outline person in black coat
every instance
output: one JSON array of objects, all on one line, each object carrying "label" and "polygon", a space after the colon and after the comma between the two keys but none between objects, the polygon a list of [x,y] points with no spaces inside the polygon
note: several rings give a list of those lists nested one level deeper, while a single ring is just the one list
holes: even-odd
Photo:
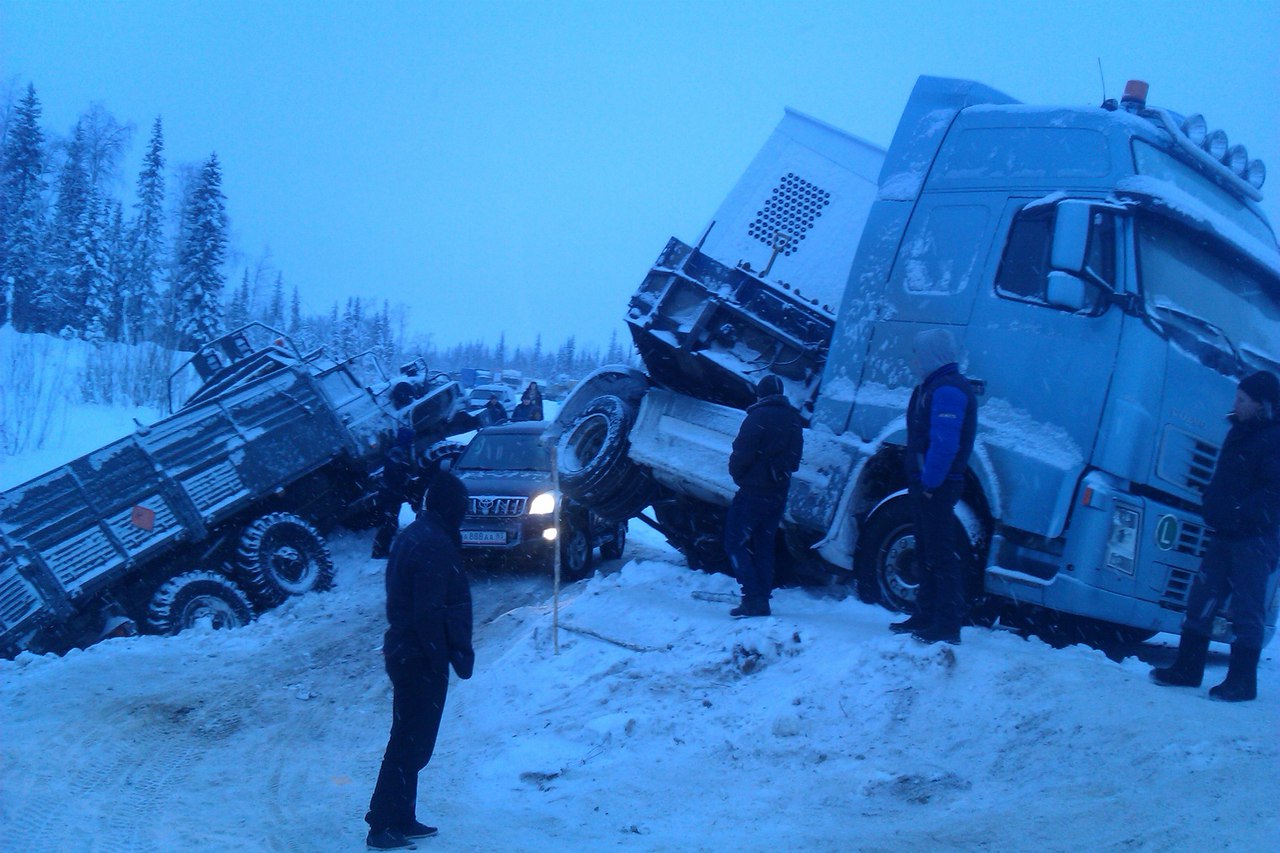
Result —
[{"label": "person in black coat", "polygon": [[757,389],[758,401],[750,407],[734,442],[729,462],[729,471],[738,489],[728,512],[725,531],[725,551],[742,591],[741,604],[730,612],[733,617],[770,616],[769,601],[773,584],[775,538],[784,511],[792,473],[798,469],[803,449],[803,422],[784,394],[780,378],[770,374],[762,378]]},{"label": "person in black coat", "polygon": [[915,615],[889,626],[894,633],[909,633],[920,642],[958,644],[967,608],[953,511],[963,492],[964,478],[976,436],[977,401],[969,382],[958,368],[958,348],[952,333],[944,329],[928,329],[917,334],[913,343],[914,369],[922,378],[909,400],[907,415],[908,442],[905,463],[909,497],[914,515],[916,542],[915,556],[920,570]]},{"label": "person in black coat", "polygon": [[467,507],[467,491],[459,479],[446,471],[435,475],[424,499],[422,512],[395,540],[386,570],[387,616],[389,625],[383,640],[384,663],[393,687],[393,720],[385,753],[366,817],[370,828],[366,844],[373,849],[411,848],[410,839],[434,835],[437,830],[416,820],[417,776],[432,757],[447,695],[450,665],[461,680],[471,678],[474,666],[471,594],[460,556],[460,526]]},{"label": "person in black coat", "polygon": [[1170,667],[1152,669],[1151,679],[1162,686],[1201,686],[1214,619],[1229,594],[1231,598],[1230,615],[1234,632],[1227,678],[1209,691],[1211,698],[1223,701],[1248,701],[1256,698],[1256,672],[1264,637],[1265,609],[1274,592],[1280,553],[1280,380],[1271,372],[1261,371],[1241,380],[1229,420],[1233,422],[1219,455],[1216,469],[1203,494],[1203,517],[1213,532],[1189,594],[1177,658]]},{"label": "person in black coat", "polygon": [[372,559],[384,559],[388,556],[392,542],[399,528],[399,515],[401,507],[407,498],[413,471],[412,447],[415,437],[414,430],[402,426],[397,432],[392,446],[385,454],[381,483],[375,498],[375,506],[379,521],[372,548]]}]

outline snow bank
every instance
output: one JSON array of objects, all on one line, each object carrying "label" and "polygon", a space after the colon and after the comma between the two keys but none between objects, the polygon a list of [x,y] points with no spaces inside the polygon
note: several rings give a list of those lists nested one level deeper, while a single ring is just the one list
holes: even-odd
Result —
[{"label": "snow bank", "polygon": [[[570,586],[562,592],[558,656],[554,647],[547,577],[476,576],[477,676],[452,685],[437,755],[422,776],[419,815],[443,828],[432,850],[881,850],[1268,849],[1280,830],[1275,794],[1280,673],[1274,651],[1264,651],[1260,700],[1240,707],[1208,702],[1203,691],[1161,689],[1147,683],[1145,662],[1116,663],[1087,648],[1057,650],[1001,632],[966,628],[962,647],[925,647],[885,631],[892,615],[849,598],[779,590],[771,619],[733,621],[726,616],[736,591],[730,578],[689,572],[655,535],[634,524],[630,565]],[[26,656],[0,665],[0,849],[95,850],[362,850],[363,816],[390,720],[390,691],[377,654],[383,623],[381,565],[367,560],[368,534],[336,539],[337,587],[332,593],[303,596],[238,631],[113,640],[63,658]],[[1225,658],[1216,646],[1208,681],[1220,679]]]}]

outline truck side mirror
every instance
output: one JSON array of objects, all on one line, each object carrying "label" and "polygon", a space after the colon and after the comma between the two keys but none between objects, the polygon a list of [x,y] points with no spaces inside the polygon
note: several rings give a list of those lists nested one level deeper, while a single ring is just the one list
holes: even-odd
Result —
[{"label": "truck side mirror", "polygon": [[1058,203],[1057,208],[1050,262],[1050,268],[1078,274],[1085,271],[1092,206],[1088,201],[1066,200]]},{"label": "truck side mirror", "polygon": [[1088,302],[1085,282],[1071,273],[1055,270],[1049,272],[1047,277],[1046,300],[1052,306],[1074,312],[1082,311],[1088,306]]}]

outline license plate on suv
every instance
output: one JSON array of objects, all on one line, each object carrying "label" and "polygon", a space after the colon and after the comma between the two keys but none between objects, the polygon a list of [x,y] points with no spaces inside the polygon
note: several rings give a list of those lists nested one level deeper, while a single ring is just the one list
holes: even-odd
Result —
[{"label": "license plate on suv", "polygon": [[493,531],[461,530],[461,540],[465,544],[506,544],[507,539],[507,535],[505,531]]}]

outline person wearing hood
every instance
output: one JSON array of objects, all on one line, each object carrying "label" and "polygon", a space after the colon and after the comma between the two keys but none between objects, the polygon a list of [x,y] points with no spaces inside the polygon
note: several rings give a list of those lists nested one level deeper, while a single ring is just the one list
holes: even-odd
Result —
[{"label": "person wearing hood", "polygon": [[412,447],[416,436],[412,428],[402,427],[397,430],[392,446],[385,454],[380,487],[375,497],[375,506],[379,521],[370,556],[374,559],[387,559],[392,541],[398,531],[400,508],[407,498],[413,471]]},{"label": "person wearing hood", "polygon": [[969,382],[958,369],[958,347],[950,330],[930,328],[915,335],[912,367],[921,380],[912,393],[907,410],[907,449],[905,461],[909,497],[914,515],[919,582],[915,615],[889,626],[894,633],[909,633],[920,642],[958,644],[967,609],[954,510],[963,492],[964,478],[976,436],[977,400]]},{"label": "person wearing hood", "polygon": [[447,694],[450,666],[460,679],[470,679],[474,668],[471,595],[460,553],[460,527],[468,505],[467,489],[455,475],[442,471],[433,478],[418,516],[394,541],[386,572],[386,609],[389,626],[384,636],[383,651],[385,667],[393,687],[393,719],[387,745],[366,818],[369,828],[366,845],[379,850],[412,848],[411,840],[436,835],[437,829],[417,821],[416,813],[418,773],[426,766],[434,750]]},{"label": "person wearing hood", "polygon": [[1232,424],[1219,455],[1216,468],[1203,494],[1203,518],[1213,531],[1190,591],[1176,661],[1169,667],[1152,669],[1149,677],[1160,686],[1201,686],[1215,616],[1229,596],[1233,633],[1227,677],[1208,692],[1212,699],[1233,702],[1255,700],[1257,692],[1256,672],[1264,637],[1265,608],[1274,594],[1280,553],[1280,379],[1265,370],[1245,377],[1239,384],[1229,419]]},{"label": "person wearing hood", "polygon": [[742,602],[729,613],[736,618],[771,615],[769,603],[773,584],[775,538],[784,511],[792,473],[798,469],[803,447],[803,421],[783,392],[782,380],[770,373],[760,380],[757,390],[758,401],[749,407],[734,443],[729,461],[729,471],[738,489],[728,512],[725,531],[725,551],[742,591]]}]

